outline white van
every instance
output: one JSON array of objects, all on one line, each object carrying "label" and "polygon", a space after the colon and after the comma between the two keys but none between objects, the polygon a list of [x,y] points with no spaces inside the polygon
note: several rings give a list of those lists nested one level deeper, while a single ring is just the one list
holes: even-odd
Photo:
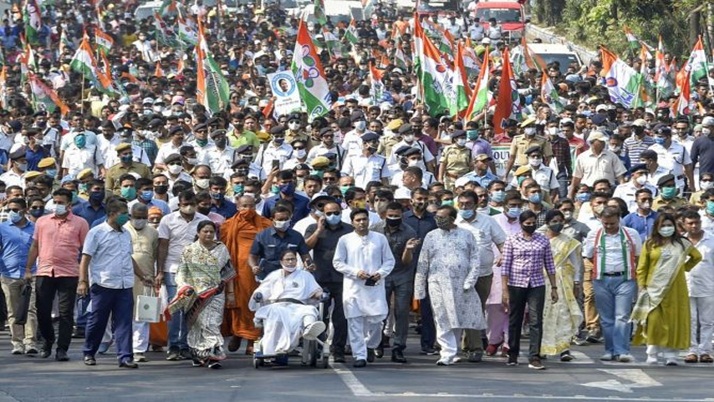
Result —
[{"label": "white van", "polygon": [[562,74],[566,74],[568,67],[571,63],[577,63],[578,69],[582,66],[582,62],[578,54],[565,45],[558,44],[529,43],[528,47],[531,53],[539,56],[546,64],[550,64],[551,62],[558,61],[560,65],[560,70]]}]

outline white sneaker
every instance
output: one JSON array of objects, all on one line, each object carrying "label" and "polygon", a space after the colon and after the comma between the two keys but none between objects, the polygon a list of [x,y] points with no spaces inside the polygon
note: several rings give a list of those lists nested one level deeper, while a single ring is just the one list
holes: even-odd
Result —
[{"label": "white sneaker", "polygon": [[678,364],[677,359],[675,358],[667,358],[666,361],[665,365],[668,366],[677,366]]},{"label": "white sneaker", "polygon": [[617,357],[617,360],[618,362],[627,363],[634,361],[633,355],[625,353],[627,354],[622,354]]},{"label": "white sneaker", "polygon": [[446,366],[451,365],[453,364],[453,360],[448,358],[439,358],[441,359],[437,360],[436,365],[441,366]]},{"label": "white sneaker", "polygon": [[326,327],[325,323],[321,321],[316,321],[306,326],[303,332],[303,338],[307,340],[315,340],[321,334],[325,331]]},{"label": "white sneaker", "polygon": [[648,355],[646,362],[648,364],[653,365],[658,363],[658,359],[656,355]]},{"label": "white sneaker", "polygon": [[613,359],[613,355],[610,353],[604,353],[600,358],[601,361],[612,361]]}]

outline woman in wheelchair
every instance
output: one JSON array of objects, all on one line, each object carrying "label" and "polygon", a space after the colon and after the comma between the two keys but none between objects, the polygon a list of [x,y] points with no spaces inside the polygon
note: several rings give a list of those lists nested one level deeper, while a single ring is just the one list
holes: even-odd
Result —
[{"label": "woman in wheelchair", "polygon": [[297,270],[297,255],[295,251],[287,250],[282,253],[280,261],[282,268],[269,274],[255,291],[252,296],[249,305],[250,310],[255,312],[255,319],[256,327],[263,326],[263,335],[256,351],[260,351],[263,356],[273,356],[287,354],[298,346],[300,339],[313,340],[325,331],[327,325],[319,319],[318,310],[315,305],[322,295],[322,290],[310,272],[302,270]]}]

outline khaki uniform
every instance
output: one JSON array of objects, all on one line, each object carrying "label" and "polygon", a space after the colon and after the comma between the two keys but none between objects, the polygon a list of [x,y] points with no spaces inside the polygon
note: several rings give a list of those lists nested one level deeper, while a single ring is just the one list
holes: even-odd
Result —
[{"label": "khaki uniform", "polygon": [[132,162],[132,164],[127,168],[122,167],[121,163],[116,164],[107,170],[106,177],[105,187],[116,195],[120,195],[121,184],[119,179],[123,175],[129,173],[136,173],[143,178],[151,178],[151,172],[148,166],[138,162]]},{"label": "khaki uniform", "polygon": [[300,130],[294,133],[289,130],[285,130],[285,143],[290,144],[294,141],[297,140],[301,140],[308,144],[309,136],[307,132]]},{"label": "khaki uniform", "polygon": [[543,152],[543,156],[546,161],[553,156],[552,148],[550,142],[543,136],[538,135],[531,137],[526,136],[525,133],[514,137],[511,143],[510,151],[510,155],[515,155],[514,166],[522,166],[528,164],[528,159],[525,153],[531,146],[539,146]]},{"label": "khaki uniform", "polygon": [[440,163],[444,165],[444,176],[443,180],[445,188],[449,190],[453,190],[455,181],[460,177],[471,171],[471,150],[466,147],[459,147],[456,145],[449,145],[444,150],[441,157]]},{"label": "khaki uniform", "polygon": [[679,197],[675,197],[669,200],[664,200],[660,194],[659,196],[655,197],[652,204],[652,210],[656,211],[660,208],[667,206],[671,207],[675,209],[689,205],[686,199]]},{"label": "khaki uniform", "polygon": [[386,156],[392,155],[394,146],[401,141],[394,135],[390,135],[388,136],[383,136],[380,140],[377,153],[381,155]]}]

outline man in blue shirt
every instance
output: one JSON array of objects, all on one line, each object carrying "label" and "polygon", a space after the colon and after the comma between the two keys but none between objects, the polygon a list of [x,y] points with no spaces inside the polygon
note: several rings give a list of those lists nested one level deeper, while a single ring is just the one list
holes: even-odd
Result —
[{"label": "man in blue shirt", "polygon": [[209,190],[212,200],[211,212],[214,212],[222,216],[226,219],[233,217],[236,214],[237,210],[236,204],[226,199],[225,200],[225,195],[227,187],[227,181],[225,178],[218,176],[214,176],[209,181]]},{"label": "man in blue shirt", "polygon": [[[26,219],[27,205],[25,199],[17,198],[8,201],[9,220],[0,225],[0,244],[1,248],[0,281],[7,305],[12,347],[12,354],[23,354],[34,355],[38,353],[35,343],[37,328],[37,322],[35,304],[35,287],[33,281],[30,303],[25,325],[15,325],[15,318],[18,313],[14,308],[20,299],[23,288],[27,282],[23,278],[35,225]],[[32,271],[33,277],[37,267],[33,266]]]},{"label": "man in blue shirt", "polygon": [[642,188],[636,191],[635,195],[637,206],[637,211],[628,214],[623,220],[623,225],[637,231],[643,242],[648,238],[652,230],[657,217],[657,213],[651,209],[653,198],[652,192],[646,188]]},{"label": "man in blue shirt", "polygon": [[106,214],[104,202],[105,192],[105,186],[103,181],[94,179],[90,182],[87,189],[89,193],[88,202],[78,204],[72,208],[72,213],[86,220],[90,227],[94,221],[104,218]]},{"label": "man in blue shirt", "polygon": [[257,277],[262,280],[271,272],[281,268],[280,260],[282,252],[289,249],[295,251],[302,257],[303,263],[308,271],[315,271],[315,266],[309,254],[309,250],[303,237],[296,231],[289,228],[291,219],[291,212],[287,207],[278,205],[273,211],[273,226],[266,229],[258,233],[252,245],[249,258],[249,265]]},{"label": "man in blue shirt", "polygon": [[[290,223],[291,228],[295,223],[308,216],[310,212],[309,203],[309,198],[295,193],[296,185],[293,171],[289,170],[283,170],[278,173],[278,194],[265,199],[261,215],[268,217],[273,215],[273,211],[278,201],[283,201],[291,203],[293,207],[292,216]],[[270,176],[268,180],[273,179]]]},{"label": "man in blue shirt", "polygon": [[157,207],[162,211],[164,217],[172,212],[168,204],[164,201],[154,198],[153,181],[147,178],[140,178],[135,181],[136,195],[136,199],[128,203],[128,208],[131,208],[134,204],[139,203],[146,205],[148,207],[146,208]]}]

